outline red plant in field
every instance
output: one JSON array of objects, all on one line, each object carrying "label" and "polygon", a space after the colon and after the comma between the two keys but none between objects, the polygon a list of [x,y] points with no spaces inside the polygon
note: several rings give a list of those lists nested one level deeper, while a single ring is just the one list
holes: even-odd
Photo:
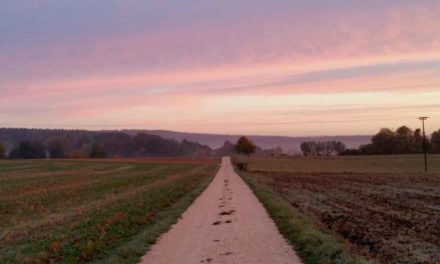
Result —
[{"label": "red plant in field", "polygon": [[9,240],[11,237],[11,233],[8,231],[4,231],[0,236],[0,241],[5,241],[5,242],[9,241]]},{"label": "red plant in field", "polygon": [[57,252],[62,248],[62,244],[58,241],[55,241],[51,243],[49,247],[51,251],[56,252]]}]

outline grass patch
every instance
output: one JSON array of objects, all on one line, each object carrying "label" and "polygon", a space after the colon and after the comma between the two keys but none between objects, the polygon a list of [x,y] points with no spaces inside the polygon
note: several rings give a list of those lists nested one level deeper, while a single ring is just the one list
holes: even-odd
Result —
[{"label": "grass patch", "polygon": [[161,234],[169,230],[172,225],[175,224],[180,216],[204,190],[209,184],[213,178],[214,174],[212,177],[206,179],[201,184],[191,191],[183,196],[179,201],[170,207],[160,212],[156,216],[156,220],[152,225],[148,226],[136,235],[126,241],[124,241],[117,247],[112,250],[111,254],[105,254],[97,257],[97,260],[90,262],[95,264],[114,263],[138,263],[140,258],[145,254],[146,250],[150,248],[154,244]]},{"label": "grass patch", "polygon": [[293,207],[269,187],[252,177],[252,174],[240,172],[242,177],[252,189],[254,193],[267,210],[269,214],[276,224],[279,230],[284,236],[293,246],[298,255],[305,264],[322,264],[326,263],[345,264],[357,264],[370,263],[365,260],[352,256],[344,249],[343,245],[330,234],[325,233],[317,228],[307,217]]}]

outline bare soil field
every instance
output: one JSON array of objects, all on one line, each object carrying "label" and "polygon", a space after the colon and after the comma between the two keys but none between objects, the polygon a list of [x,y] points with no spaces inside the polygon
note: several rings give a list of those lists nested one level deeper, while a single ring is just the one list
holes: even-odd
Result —
[{"label": "bare soil field", "polygon": [[[407,173],[403,168],[418,164],[419,157],[411,156],[399,157],[365,157],[365,163],[369,164],[373,160],[376,165],[368,173],[368,165],[356,166],[362,158],[333,158],[337,165],[328,163],[333,159],[316,158],[292,159],[245,159],[249,164],[250,176],[274,190],[294,207],[310,218],[317,228],[330,232],[345,244],[352,253],[382,263],[440,263],[440,176],[439,172],[431,173],[415,172],[418,168],[411,167]],[[303,161],[311,168],[304,167]],[[437,160],[438,156],[430,159]]]},{"label": "bare soil field", "polygon": [[150,244],[154,243],[157,237],[169,228],[198,195],[207,186],[217,170],[218,164],[212,160],[208,163],[206,160],[140,159],[125,161],[121,159],[116,161],[108,160],[65,160],[57,161],[51,160],[5,161],[0,162],[0,263],[78,263],[91,262],[136,263]]}]

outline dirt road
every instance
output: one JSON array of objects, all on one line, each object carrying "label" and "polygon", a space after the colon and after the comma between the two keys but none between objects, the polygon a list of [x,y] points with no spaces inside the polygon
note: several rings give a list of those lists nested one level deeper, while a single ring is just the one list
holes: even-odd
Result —
[{"label": "dirt road", "polygon": [[255,264],[302,263],[278,231],[275,225],[255,196],[239,176],[234,172],[229,158],[223,158],[221,167],[214,180],[202,194],[187,210],[177,224],[175,224],[169,232],[165,233],[143,258],[140,263],[151,264],[234,263],[247,264]]}]

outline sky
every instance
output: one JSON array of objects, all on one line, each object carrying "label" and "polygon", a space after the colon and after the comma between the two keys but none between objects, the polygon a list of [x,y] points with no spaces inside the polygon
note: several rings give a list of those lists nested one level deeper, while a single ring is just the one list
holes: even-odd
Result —
[{"label": "sky", "polygon": [[148,0],[1,0],[0,5],[0,127],[32,127],[102,129],[161,129],[205,133],[248,134],[301,136],[314,135],[355,135],[376,133],[381,127],[396,128],[404,124],[416,129],[421,126],[418,116],[428,116],[427,129],[431,132],[440,128],[440,0],[270,0],[208,0],[166,1]]}]

